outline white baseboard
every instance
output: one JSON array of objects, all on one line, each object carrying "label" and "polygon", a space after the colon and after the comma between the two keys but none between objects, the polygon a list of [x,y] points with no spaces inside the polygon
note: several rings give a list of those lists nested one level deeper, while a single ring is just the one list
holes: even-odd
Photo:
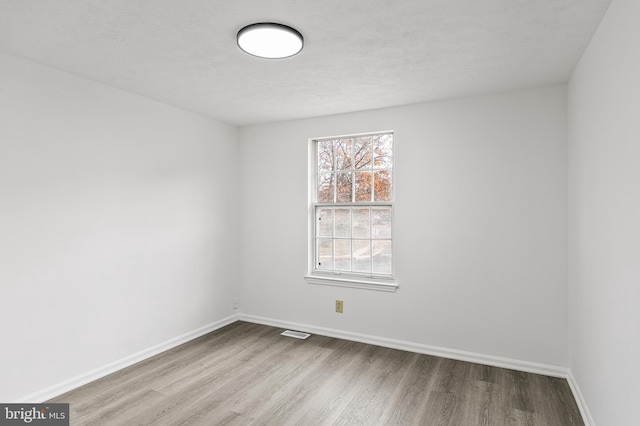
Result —
[{"label": "white baseboard", "polygon": [[555,377],[566,379],[569,385],[584,422],[586,426],[596,426],[587,407],[586,402],[571,371],[567,368],[519,360],[427,345],[375,336],[332,329],[256,316],[244,314],[240,314],[239,320],[266,325],[348,340],[419,353],[470,362]]},{"label": "white baseboard", "polygon": [[577,382],[572,372],[570,370],[568,375],[567,380],[577,404],[583,419],[585,426],[595,426],[595,423],[589,411],[584,397],[581,392]]},{"label": "white baseboard", "polygon": [[236,314],[204,326],[192,331],[176,337],[103,366],[87,372],[14,401],[14,403],[39,403],[48,400],[103,377],[160,353],[168,350],[209,333],[239,320],[239,315]]},{"label": "white baseboard", "polygon": [[333,329],[244,314],[235,314],[159,344],[47,388],[18,399],[13,403],[39,403],[53,398],[74,389],[165,351],[207,334],[239,320],[337,338],[396,349],[504,368],[562,378],[567,380],[586,426],[596,426],[574,376],[569,369],[555,366],[446,348]]},{"label": "white baseboard", "polygon": [[482,354],[398,340],[375,336],[308,325],[244,314],[240,314],[240,320],[244,321],[300,331],[380,346],[463,361],[493,366],[561,378],[567,378],[569,373],[567,368]]}]

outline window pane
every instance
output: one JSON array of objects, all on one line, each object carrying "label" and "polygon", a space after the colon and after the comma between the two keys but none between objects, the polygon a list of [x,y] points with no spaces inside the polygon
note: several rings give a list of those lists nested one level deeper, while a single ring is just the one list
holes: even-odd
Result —
[{"label": "window pane", "polygon": [[319,239],[317,245],[318,258],[317,261],[317,269],[326,269],[330,270],[333,269],[333,240],[329,239]]},{"label": "window pane", "polygon": [[373,134],[341,137],[316,142],[316,164],[312,170],[317,176],[316,192],[314,196],[315,234],[313,243],[315,247],[314,260],[316,269],[346,275],[350,273],[368,276],[372,274],[389,276],[392,272],[392,207],[384,204],[390,204],[394,199],[393,134]]},{"label": "window pane", "polygon": [[333,171],[334,167],[333,141],[319,141],[317,145],[318,147],[318,171],[321,172]]},{"label": "window pane", "polygon": [[339,139],[335,141],[336,151],[336,166],[337,170],[350,170],[352,167],[352,139]]},{"label": "window pane", "polygon": [[346,271],[351,271],[351,240],[347,239],[336,239],[335,242],[335,270]]},{"label": "window pane", "polygon": [[371,137],[361,137],[355,139],[354,144],[354,167],[356,170],[367,169],[371,169],[372,165],[372,148]]},{"label": "window pane", "polygon": [[372,243],[373,258],[372,267],[372,272],[378,274],[391,274],[392,257],[391,250],[391,241],[375,241],[375,239]]},{"label": "window pane", "polygon": [[316,211],[317,222],[316,229],[316,237],[327,237],[331,238],[333,235],[333,225],[332,208],[317,208]]},{"label": "window pane", "polygon": [[336,180],[337,186],[336,190],[337,194],[336,201],[339,202],[352,202],[352,173],[338,173],[336,176]]},{"label": "window pane", "polygon": [[371,201],[371,188],[372,172],[356,172],[356,177],[355,188],[356,194],[355,201]]},{"label": "window pane", "polygon": [[393,160],[393,151],[392,146],[393,142],[392,135],[388,134],[383,135],[378,135],[373,138],[373,155],[374,161],[373,168],[392,168]]},{"label": "window pane", "polygon": [[382,207],[380,208],[371,208],[372,231],[373,235],[372,236],[373,239],[391,239],[391,207]]},{"label": "window pane", "polygon": [[364,208],[353,208],[353,238],[370,238],[370,210],[369,206]]},{"label": "window pane", "polygon": [[390,201],[392,198],[392,173],[391,169],[386,169],[382,170],[378,170],[374,172],[374,201]]},{"label": "window pane", "polygon": [[318,203],[330,203],[334,202],[334,174],[330,173],[321,173],[318,177]]},{"label": "window pane", "polygon": [[353,272],[367,273],[371,273],[371,263],[370,240],[353,240]]},{"label": "window pane", "polygon": [[334,210],[335,214],[335,237],[342,238],[351,238],[351,210],[348,208],[337,208]]}]

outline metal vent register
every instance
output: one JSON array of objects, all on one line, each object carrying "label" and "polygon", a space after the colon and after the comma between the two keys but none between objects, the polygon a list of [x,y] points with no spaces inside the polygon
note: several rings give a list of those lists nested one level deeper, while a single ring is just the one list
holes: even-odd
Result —
[{"label": "metal vent register", "polygon": [[301,339],[305,339],[309,337],[311,335],[308,333],[301,332],[297,331],[287,330],[280,334],[280,335]]}]

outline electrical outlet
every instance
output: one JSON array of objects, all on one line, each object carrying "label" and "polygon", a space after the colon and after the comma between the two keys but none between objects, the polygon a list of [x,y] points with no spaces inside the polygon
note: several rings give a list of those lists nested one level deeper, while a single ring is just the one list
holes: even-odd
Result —
[{"label": "electrical outlet", "polygon": [[341,300],[336,300],[335,307],[335,311],[338,313],[343,313],[343,301]]},{"label": "electrical outlet", "polygon": [[234,310],[237,309],[238,309],[238,300],[239,299],[235,298],[234,297],[232,307]]}]

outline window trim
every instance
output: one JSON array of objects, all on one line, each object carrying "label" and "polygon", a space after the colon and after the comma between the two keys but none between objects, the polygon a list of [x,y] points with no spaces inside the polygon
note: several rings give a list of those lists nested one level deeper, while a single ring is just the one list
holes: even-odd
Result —
[{"label": "window trim", "polygon": [[[395,206],[395,184],[396,180],[395,167],[396,157],[395,153],[396,139],[394,130],[313,138],[308,138],[308,259],[307,274],[303,277],[307,283],[312,284],[343,287],[388,292],[395,292],[399,287],[396,276]],[[323,271],[315,268],[316,237],[315,233],[316,221],[316,207],[326,206],[342,206],[346,207],[361,206],[375,207],[377,205],[391,206],[392,212],[391,226],[392,244],[392,262],[391,269],[392,273],[389,277],[372,274],[362,274],[349,272],[329,271]],[[351,138],[380,135],[381,134],[393,134],[393,194],[391,201],[377,202],[373,201],[365,203],[316,203],[317,182],[318,178],[316,144],[320,141],[344,138]]]},{"label": "window trim", "polygon": [[357,279],[354,276],[350,275],[346,278],[339,273],[328,273],[315,272],[304,276],[306,282],[312,284],[344,287],[389,292],[395,292],[399,286],[395,280],[369,278]]}]

